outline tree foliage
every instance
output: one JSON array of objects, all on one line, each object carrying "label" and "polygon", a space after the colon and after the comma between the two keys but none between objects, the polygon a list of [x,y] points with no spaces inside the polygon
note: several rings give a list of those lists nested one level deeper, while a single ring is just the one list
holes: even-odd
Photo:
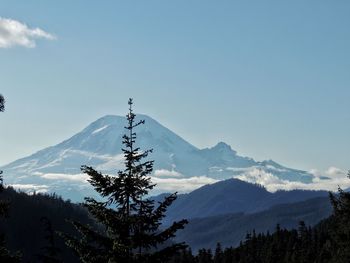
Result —
[{"label": "tree foliage", "polygon": [[0,94],[0,112],[3,112],[5,109],[5,100],[3,96],[3,95]]},{"label": "tree foliage", "polygon": [[[13,263],[18,262],[20,261],[20,257],[19,253],[13,255],[6,247],[5,239],[5,235],[1,233],[0,234],[0,262],[4,262]],[[7,216],[8,211],[9,207],[9,202],[4,200],[0,200],[0,217],[4,217]],[[0,171],[0,192],[4,191],[3,190],[3,186],[2,171]]]},{"label": "tree foliage", "polygon": [[148,160],[148,156],[153,150],[141,150],[136,143],[136,133],[134,129],[144,124],[144,120],[136,121],[132,108],[133,102],[130,98],[129,103],[129,111],[126,116],[127,120],[126,133],[123,137],[123,151],[125,159],[125,169],[118,172],[116,176],[104,175],[89,166],[82,166],[82,171],[89,175],[89,182],[104,200],[102,201],[87,197],[84,204],[91,214],[101,225],[103,230],[97,231],[79,222],[72,222],[82,235],[82,238],[65,235],[66,243],[76,251],[82,262],[121,262],[125,263],[134,262],[151,263],[164,262],[177,251],[186,247],[184,243],[172,243],[170,239],[175,236],[176,231],[183,228],[187,221],[182,219],[163,229],[161,224],[167,209],[177,197],[176,193],[170,195],[156,205],[154,201],[146,198],[155,185],[151,183],[150,175],[153,170],[153,161]]},{"label": "tree foliage", "polygon": [[[71,223],[66,221],[66,219],[75,220],[85,224],[89,224],[96,228],[97,226],[88,214],[85,208],[81,206],[62,199],[61,197],[55,194],[41,193],[36,193],[29,195],[22,191],[16,190],[10,187],[6,187],[0,194],[0,199],[9,202],[9,209],[6,217],[0,218],[0,233],[4,234],[6,238],[6,248],[12,251],[20,251],[22,262],[41,262],[47,259],[46,257],[53,257],[52,250],[57,250],[55,258],[65,262],[73,263],[80,262],[72,250],[66,246],[64,240],[56,235],[56,231],[64,232],[74,236],[79,234]],[[45,221],[43,222],[43,217],[50,221],[53,233],[49,230]],[[42,255],[43,257],[38,258],[37,255]],[[55,241],[52,244],[51,240]],[[57,254],[58,250],[61,253]]]}]

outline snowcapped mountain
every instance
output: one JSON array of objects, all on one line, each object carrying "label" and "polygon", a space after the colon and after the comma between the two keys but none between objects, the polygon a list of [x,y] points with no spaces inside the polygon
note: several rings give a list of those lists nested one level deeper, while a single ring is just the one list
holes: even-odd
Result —
[{"label": "snowcapped mountain", "polygon": [[[147,122],[137,128],[137,145],[142,149],[154,148],[154,152],[149,157],[155,161],[153,181],[158,184],[158,192],[176,190],[182,192],[188,192],[205,184],[213,183],[219,180],[235,177],[246,181],[260,183],[286,181],[308,183],[312,181],[313,175],[303,171],[287,168],[272,161],[258,162],[250,158],[240,156],[228,145],[222,142],[211,148],[199,149],[186,141],[153,119],[145,115],[137,115],[137,119],[143,119]],[[91,189],[86,182],[86,176],[80,173],[80,165],[90,165],[104,173],[116,174],[119,169],[123,169],[122,137],[125,132],[126,117],[108,115],[97,120],[72,137],[54,146],[46,148],[27,157],[15,161],[1,168],[4,172],[5,183],[27,190],[44,191],[52,191],[74,200],[80,200],[82,196],[92,194]]]}]

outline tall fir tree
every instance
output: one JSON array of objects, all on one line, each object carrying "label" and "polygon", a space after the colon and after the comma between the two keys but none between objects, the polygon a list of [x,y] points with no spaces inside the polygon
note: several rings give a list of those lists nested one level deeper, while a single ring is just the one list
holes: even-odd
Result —
[{"label": "tall fir tree", "polygon": [[[347,191],[345,191],[339,187],[338,190],[338,196],[330,192],[330,197],[333,208],[333,216],[335,224],[334,224],[331,232],[334,246],[333,254],[334,256],[331,262],[347,263],[350,262],[350,209],[350,193]],[[348,178],[350,178],[350,170],[348,173]]]},{"label": "tall fir tree", "polygon": [[[0,216],[1,216],[5,215],[8,209],[8,203],[3,201],[4,200],[0,200]],[[5,109],[5,100],[2,94],[0,94],[0,112],[3,112]],[[2,173],[3,173],[0,169],[0,191],[4,190],[3,189],[3,184]]]},{"label": "tall fir tree", "polygon": [[[5,239],[5,235],[2,233],[0,233],[0,262],[2,262],[15,263],[20,261],[20,255],[17,253],[16,255],[12,255],[8,249],[6,247]],[[0,217],[6,217],[8,212],[9,206],[9,202],[4,200],[0,200]],[[3,186],[2,171],[0,171],[0,194],[3,190]]]},{"label": "tall fir tree", "polygon": [[[0,215],[4,215],[6,212],[8,208],[8,203],[1,200],[0,203]],[[5,109],[5,100],[2,94],[0,94],[0,112],[3,112]],[[4,190],[3,189],[3,186],[2,171],[0,171],[0,191]]]},{"label": "tall fir tree", "polygon": [[[19,262],[21,256],[17,253],[16,255],[11,255],[10,251],[5,247],[5,237],[1,232],[0,235],[0,262],[6,262],[10,263],[15,262]],[[7,216],[8,211],[9,207],[9,202],[4,200],[0,200],[0,217],[4,217]],[[4,112],[5,108],[5,101],[4,97],[0,94],[0,112]],[[0,171],[0,194],[3,190],[3,184],[2,171]]]},{"label": "tall fir tree", "polygon": [[224,257],[223,251],[220,243],[218,242],[216,246],[213,262],[216,263],[223,263]]},{"label": "tall fir tree", "polygon": [[148,198],[149,191],[156,185],[151,183],[150,175],[153,170],[153,161],[146,160],[151,150],[142,151],[136,144],[136,137],[135,128],[145,123],[144,119],[137,122],[132,108],[133,100],[129,99],[129,111],[126,116],[127,120],[126,133],[123,137],[123,151],[125,159],[125,169],[118,172],[116,176],[104,175],[89,166],[82,166],[82,171],[89,176],[89,182],[100,195],[104,201],[100,201],[89,197],[85,198],[84,206],[104,229],[103,231],[97,231],[90,226],[76,222],[72,222],[82,236],[81,238],[64,235],[67,245],[74,249],[79,256],[82,262],[89,263],[95,262],[124,263],[138,262],[147,263],[165,262],[178,251],[186,247],[185,243],[171,243],[171,238],[175,237],[176,232],[187,224],[187,220],[178,221],[166,228],[160,228],[167,209],[177,197],[176,193],[170,195],[156,205],[154,201]]}]

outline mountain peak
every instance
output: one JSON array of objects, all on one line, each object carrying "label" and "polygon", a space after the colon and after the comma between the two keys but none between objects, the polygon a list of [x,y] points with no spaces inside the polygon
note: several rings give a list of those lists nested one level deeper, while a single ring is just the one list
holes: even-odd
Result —
[{"label": "mountain peak", "polygon": [[[124,127],[127,123],[126,116],[122,115],[105,115],[98,119],[94,122],[92,124],[103,126],[107,124],[116,124],[121,125]],[[148,123],[147,124],[146,126],[153,125],[165,127],[160,124],[160,123],[151,117],[147,115],[138,113],[135,113],[136,115],[135,121],[144,120]]]},{"label": "mountain peak", "polygon": [[[96,122],[101,121],[112,121],[118,119],[126,119],[126,116],[122,115],[118,115],[108,114],[106,115],[105,115],[96,120]],[[154,120],[154,119],[147,115],[143,114],[136,113],[136,119],[141,119]]]},{"label": "mountain peak", "polygon": [[221,141],[217,143],[214,147],[215,148],[227,148],[231,149],[231,146],[224,142]]},{"label": "mountain peak", "polygon": [[210,149],[222,152],[229,152],[234,154],[235,156],[237,152],[232,149],[231,146],[224,142],[221,141],[219,142],[213,147]]},{"label": "mountain peak", "polygon": [[[90,191],[85,181],[79,176],[80,172],[79,168],[82,164],[92,166],[103,173],[113,173],[117,170],[124,168],[122,147],[122,141],[127,123],[126,116],[110,115],[105,115],[87,126],[83,130],[57,145],[51,146],[31,155],[11,163],[0,169],[6,171],[8,184],[24,185],[29,186],[37,184],[44,186],[47,191],[54,191],[61,194],[66,193],[66,182],[67,180],[77,193],[84,189]],[[155,161],[154,171],[154,178],[157,178],[158,185],[164,185],[162,189],[170,189],[168,185],[179,185],[179,190],[183,191],[184,186],[190,184],[191,189],[202,182],[231,178],[250,171],[259,167],[270,174],[285,180],[308,182],[313,178],[308,173],[283,167],[271,161],[257,162],[250,158],[240,156],[226,143],[221,141],[211,148],[199,149],[183,139],[151,117],[143,114],[136,114],[136,121],[143,119],[147,122],[136,130],[137,136],[137,146],[141,149],[155,149],[150,158]],[[171,177],[171,181],[167,181],[165,176],[174,171],[179,176],[178,180]],[[66,197],[76,200],[80,197],[75,192]]]}]

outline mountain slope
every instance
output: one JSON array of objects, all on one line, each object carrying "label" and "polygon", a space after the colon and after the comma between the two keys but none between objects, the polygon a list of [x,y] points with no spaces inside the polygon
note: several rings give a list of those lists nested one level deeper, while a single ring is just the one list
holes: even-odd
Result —
[{"label": "mountain slope", "polygon": [[[22,262],[39,262],[36,255],[44,253],[43,247],[48,246],[47,235],[42,219],[44,217],[50,220],[54,231],[60,231],[75,236],[80,236],[75,228],[68,220],[78,221],[93,226],[97,225],[88,214],[87,210],[81,206],[71,203],[53,195],[44,195],[40,194],[34,195],[28,195],[22,192],[17,192],[9,187],[0,193],[0,199],[9,201],[10,203],[8,216],[6,218],[0,217],[0,233],[5,234],[6,246],[12,251],[20,251],[22,255]],[[59,256],[63,262],[80,262],[71,249],[66,246],[63,239],[54,233],[55,244],[60,250]]]},{"label": "mountain slope", "polygon": [[[80,173],[80,165],[89,165],[105,173],[115,174],[119,169],[123,169],[122,137],[125,132],[124,127],[126,123],[125,117],[108,115],[97,120],[72,137],[54,146],[46,148],[32,155],[15,161],[1,168],[5,175],[5,182],[26,190],[56,192],[74,200],[81,200],[82,196],[94,194],[86,181],[86,176]],[[153,119],[145,115],[137,115],[137,119],[144,119],[147,123],[138,127],[137,132],[137,145],[142,149],[154,148],[154,152],[149,157],[155,161],[154,181],[159,184],[158,193],[168,190],[173,191],[177,190],[184,192],[192,190],[208,183],[212,183],[220,180],[244,175],[251,181],[256,179],[250,177],[252,173],[256,177],[268,175],[275,177],[279,180],[286,180],[307,183],[312,182],[313,176],[307,172],[284,167],[272,161],[258,162],[250,158],[240,156],[228,145],[222,142],[211,148],[199,149],[186,141]]]},{"label": "mountain slope", "polygon": [[201,218],[191,220],[184,230],[179,231],[176,238],[177,241],[186,241],[194,252],[201,248],[208,248],[215,249],[217,242],[221,243],[223,247],[237,246],[242,239],[243,241],[247,233],[254,230],[258,233],[270,231],[270,233],[275,231],[277,223],[283,228],[291,229],[297,227],[299,222],[303,221],[308,225],[314,225],[326,218],[331,214],[332,209],[328,197],[320,197],[301,202],[290,204],[277,205],[265,211],[251,214],[246,214],[242,213],[221,215],[213,217]]},{"label": "mountain slope", "polygon": [[[283,204],[294,203],[317,197],[327,197],[329,192],[323,191],[311,191],[301,190],[269,192],[261,186],[252,184],[235,179],[229,179],[201,187],[187,194],[179,195],[177,200],[169,208],[167,212],[167,216],[163,222],[170,223],[175,220],[197,218],[201,218],[239,212],[248,213],[254,213],[268,209],[277,204]],[[154,200],[159,201],[163,198],[163,194],[154,198]]]}]

